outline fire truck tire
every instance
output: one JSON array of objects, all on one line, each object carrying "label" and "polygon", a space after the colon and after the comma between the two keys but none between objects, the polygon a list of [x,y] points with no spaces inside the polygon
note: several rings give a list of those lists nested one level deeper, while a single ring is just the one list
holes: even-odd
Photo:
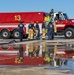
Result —
[{"label": "fire truck tire", "polygon": [[1,47],[3,50],[7,50],[8,48],[8,46],[4,45]]},{"label": "fire truck tire", "polygon": [[13,48],[16,50],[19,50],[20,46],[19,48],[19,45],[15,45]]},{"label": "fire truck tire", "polygon": [[1,32],[1,36],[3,39],[7,39],[10,38],[11,34],[9,30],[5,29],[4,28]]},{"label": "fire truck tire", "polygon": [[15,29],[12,33],[12,37],[16,39],[20,38],[19,37],[19,29]]},{"label": "fire truck tire", "polygon": [[70,39],[74,37],[74,29],[72,28],[68,28],[66,29],[65,30],[64,34],[65,38],[66,38]]}]

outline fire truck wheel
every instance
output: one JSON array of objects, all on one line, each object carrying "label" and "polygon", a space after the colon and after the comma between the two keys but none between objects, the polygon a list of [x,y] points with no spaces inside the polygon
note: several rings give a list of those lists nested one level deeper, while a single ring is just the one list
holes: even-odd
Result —
[{"label": "fire truck wheel", "polygon": [[8,46],[4,45],[1,47],[3,50],[7,50],[8,48]]},{"label": "fire truck wheel", "polygon": [[3,39],[7,39],[10,38],[11,34],[10,31],[9,31],[6,29],[5,29],[1,31],[1,36]]},{"label": "fire truck wheel", "polygon": [[70,39],[74,37],[74,29],[72,28],[67,28],[64,33],[65,37],[66,38]]},{"label": "fire truck wheel", "polygon": [[19,50],[20,46],[19,48],[19,45],[15,45],[13,48],[16,50]]},{"label": "fire truck wheel", "polygon": [[17,29],[15,29],[12,33],[13,38],[17,39],[18,37],[19,39],[19,30]]}]

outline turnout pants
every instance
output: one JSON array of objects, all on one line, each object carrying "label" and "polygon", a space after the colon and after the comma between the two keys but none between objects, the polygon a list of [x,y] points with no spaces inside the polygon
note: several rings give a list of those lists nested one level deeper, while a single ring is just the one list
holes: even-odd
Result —
[{"label": "turnout pants", "polygon": [[58,32],[57,31],[56,23],[53,23],[54,27],[54,33]]},{"label": "turnout pants", "polygon": [[42,39],[45,39],[46,37],[46,29],[44,27],[42,30]]},{"label": "turnout pants", "polygon": [[33,29],[29,29],[28,31],[29,33],[28,35],[28,39],[33,39],[34,35]]},{"label": "turnout pants", "polygon": [[40,39],[40,30],[39,29],[35,29],[36,37],[36,39]]}]

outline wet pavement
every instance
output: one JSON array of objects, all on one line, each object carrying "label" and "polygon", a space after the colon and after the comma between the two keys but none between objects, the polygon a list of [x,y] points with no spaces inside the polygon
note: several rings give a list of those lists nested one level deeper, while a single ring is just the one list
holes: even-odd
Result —
[{"label": "wet pavement", "polygon": [[16,67],[24,68],[34,66],[43,66],[48,65],[52,68],[46,68],[44,69],[55,70],[70,70],[66,73],[69,73],[74,74],[74,44],[68,43],[61,43],[57,44],[52,42],[53,43],[47,42],[32,42],[34,43],[22,44],[16,44],[12,45],[14,44],[9,45],[11,44],[5,45],[0,45],[0,68]]}]

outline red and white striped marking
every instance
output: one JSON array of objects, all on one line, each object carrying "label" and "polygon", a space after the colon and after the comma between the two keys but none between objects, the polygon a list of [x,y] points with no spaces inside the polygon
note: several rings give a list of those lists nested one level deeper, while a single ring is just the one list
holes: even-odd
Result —
[{"label": "red and white striped marking", "polygon": [[64,27],[66,25],[64,24],[58,24],[55,26],[60,27]]},{"label": "red and white striped marking", "polygon": [[10,53],[8,54],[13,53],[15,54],[20,52],[16,50],[17,51],[2,51],[4,50],[0,51],[0,54],[7,54]]},{"label": "red and white striped marking", "polygon": [[57,51],[56,54],[65,54],[65,52],[63,51]]},{"label": "red and white striped marking", "polygon": [[18,25],[0,25],[0,28],[7,28],[11,27],[14,28],[18,27]]}]

